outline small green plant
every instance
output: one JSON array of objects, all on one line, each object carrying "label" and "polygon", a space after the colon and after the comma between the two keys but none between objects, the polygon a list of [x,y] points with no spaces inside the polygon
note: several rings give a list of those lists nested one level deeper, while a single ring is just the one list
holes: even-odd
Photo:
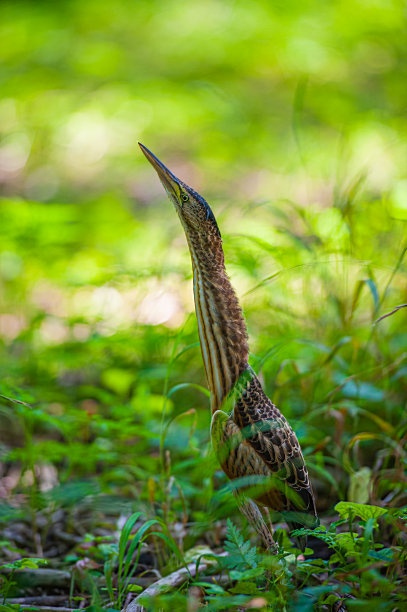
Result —
[{"label": "small green plant", "polygon": [[3,604],[5,604],[10,591],[15,584],[14,577],[16,570],[25,569],[38,569],[41,565],[45,565],[48,563],[46,559],[34,558],[22,558],[11,562],[0,565],[0,570],[5,569],[9,570],[9,575],[6,576],[2,575],[0,579],[0,594],[3,598]]},{"label": "small green plant", "polygon": [[[144,522],[132,533],[137,523],[143,520],[140,512],[136,512],[129,517],[122,529],[117,547],[109,545],[110,554],[104,565],[104,571],[109,599],[120,609],[128,592],[141,592],[141,588],[130,582],[136,572],[143,542],[149,537],[154,537],[162,540],[168,550],[172,551],[179,562],[185,565],[184,560],[174,540],[163,522],[158,519],[149,519]],[[151,526],[156,526],[159,530],[151,531]]]},{"label": "small green plant", "polygon": [[193,584],[205,589],[208,610],[230,610],[246,605],[254,596],[261,596],[263,603],[272,602],[281,606],[286,599],[286,593],[290,588],[291,573],[285,558],[289,554],[282,548],[277,555],[262,554],[245,539],[239,529],[228,519],[224,547],[228,555],[224,556],[215,556],[221,572],[228,574],[228,580],[225,586],[203,580],[196,580]]},{"label": "small green plant", "polygon": [[226,558],[228,567],[239,570],[249,568],[253,569],[257,567],[257,552],[255,547],[251,547],[249,542],[245,542],[243,537],[238,528],[234,525],[230,519],[227,519],[227,529],[224,547],[229,554]]},{"label": "small green plant", "polygon": [[[332,551],[329,561],[321,566],[327,575],[320,586],[328,585],[333,579],[339,586],[337,591],[348,596],[351,606],[353,601],[360,602],[380,602],[385,606],[391,602],[407,602],[406,593],[401,589],[394,592],[395,584],[401,586],[405,580],[402,569],[406,559],[406,549],[396,545],[385,547],[381,542],[381,526],[378,519],[386,517],[388,510],[378,506],[348,502],[340,502],[335,506],[340,518],[328,527],[320,526],[313,530],[305,529],[295,530],[292,535],[311,535],[323,541]],[[297,563],[298,572],[306,572],[308,579],[311,560]],[[327,601],[322,597],[321,603]],[[403,514],[399,511],[398,517]]]}]

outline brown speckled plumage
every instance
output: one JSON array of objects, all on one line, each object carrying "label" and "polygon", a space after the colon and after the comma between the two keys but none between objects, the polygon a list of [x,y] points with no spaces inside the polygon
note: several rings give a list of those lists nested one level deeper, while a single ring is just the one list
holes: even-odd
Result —
[{"label": "brown speckled plumage", "polygon": [[261,505],[274,511],[283,512],[288,523],[300,527],[302,522],[313,526],[317,520],[314,496],[298,439],[286,419],[265,394],[257,377],[248,364],[249,353],[246,328],[240,306],[225,270],[221,236],[214,216],[209,206],[203,198],[177,178],[144,146],[140,145],[144,154],[154,167],[176,209],[184,229],[190,250],[194,277],[194,294],[201,348],[211,399],[212,416],[211,433],[216,454],[226,475],[238,484],[235,493],[239,507],[261,536],[268,550],[276,549],[273,538],[254,500]]},{"label": "brown speckled plumage", "polygon": [[222,442],[227,445],[228,437],[239,432],[241,441],[239,446],[230,449],[229,453],[222,461],[222,466],[226,474],[231,478],[238,478],[244,475],[263,475],[266,480],[262,490],[255,499],[272,510],[288,513],[287,519],[290,524],[296,523],[296,512],[306,512],[316,517],[315,503],[311,485],[299,443],[295,434],[286,419],[265,394],[256,375],[248,369],[242,377],[243,381],[235,392],[237,398],[232,415],[222,437]]}]

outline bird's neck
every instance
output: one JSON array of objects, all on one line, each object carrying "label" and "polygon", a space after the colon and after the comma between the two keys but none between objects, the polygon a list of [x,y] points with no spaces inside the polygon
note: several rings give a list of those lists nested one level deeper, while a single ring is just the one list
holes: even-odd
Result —
[{"label": "bird's neck", "polygon": [[195,304],[201,348],[208,385],[211,392],[211,406],[212,412],[221,408],[223,402],[238,380],[242,372],[247,368],[249,351],[248,347],[246,327],[238,300],[225,270],[223,251],[220,236],[204,237],[193,235],[188,237],[193,269]]}]

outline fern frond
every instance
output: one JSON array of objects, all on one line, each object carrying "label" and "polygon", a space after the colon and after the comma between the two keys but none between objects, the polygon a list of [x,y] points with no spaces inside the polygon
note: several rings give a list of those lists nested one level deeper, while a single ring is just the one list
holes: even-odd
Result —
[{"label": "fern frond", "polygon": [[254,568],[257,566],[257,555],[256,548],[250,546],[250,542],[245,542],[243,537],[238,528],[234,525],[230,519],[227,519],[227,523],[226,540],[224,546],[225,550],[229,553],[227,560],[228,567],[237,569]]}]

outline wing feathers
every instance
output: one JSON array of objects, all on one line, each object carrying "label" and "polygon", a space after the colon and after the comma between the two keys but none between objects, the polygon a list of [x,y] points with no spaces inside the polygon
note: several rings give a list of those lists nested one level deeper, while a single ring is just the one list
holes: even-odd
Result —
[{"label": "wing feathers", "polygon": [[[277,497],[275,493],[271,495],[273,504],[272,509],[280,511],[295,511],[306,512],[316,517],[315,501],[301,449],[296,436],[285,418],[264,393],[260,383],[254,373],[250,371],[250,376],[244,376],[241,386],[237,390],[237,399],[234,409],[233,420],[241,431],[243,441],[251,447],[255,454],[274,476],[288,485],[284,493],[280,490]],[[278,497],[280,507],[274,507]]]}]

